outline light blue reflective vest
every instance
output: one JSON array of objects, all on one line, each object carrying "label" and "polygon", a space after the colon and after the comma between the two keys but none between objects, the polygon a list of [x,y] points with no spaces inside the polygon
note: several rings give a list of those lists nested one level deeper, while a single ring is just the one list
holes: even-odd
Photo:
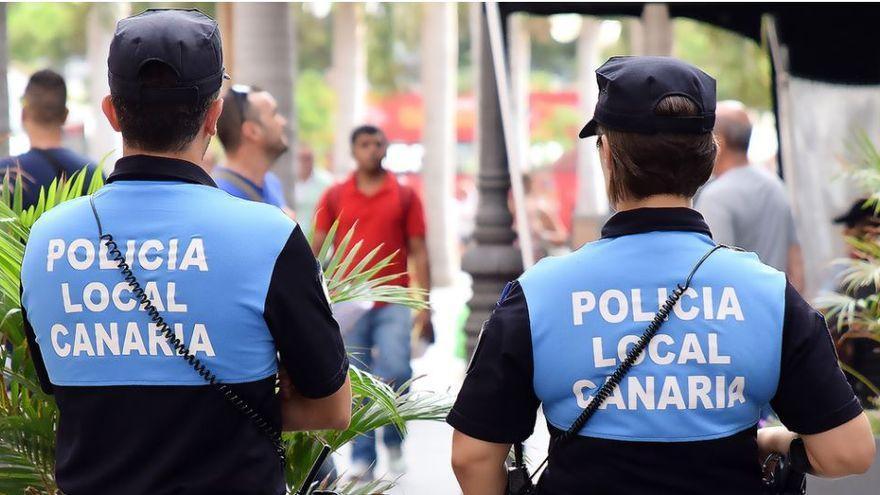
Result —
[{"label": "light blue reflective vest", "polygon": [[[762,264],[754,254],[723,249],[713,254],[697,272],[691,285],[644,354],[615,391],[580,432],[584,436],[621,440],[678,442],[723,438],[752,426],[758,421],[761,408],[774,396],[779,377],[786,280],[784,274]],[[679,231],[657,231],[603,239],[589,244],[567,256],[544,259],[519,279],[528,304],[534,359],[534,387],[549,424],[566,431],[607,377],[615,370],[628,350],[644,332],[658,308],[677,285],[682,284],[693,266],[715,243],[703,233]]]},{"label": "light blue reflective vest", "polygon": [[[142,287],[185,345],[226,384],[258,381],[276,373],[276,347],[262,314],[275,262],[296,224],[273,206],[238,199],[217,188],[175,181],[123,181],[108,184],[95,194],[95,203],[105,232],[113,235]],[[33,226],[21,270],[24,289],[22,301],[41,349],[50,380],[55,385],[202,385],[206,382],[175,354],[137,303],[104,244],[99,242],[98,229],[88,198],[78,198],[50,210]]]}]

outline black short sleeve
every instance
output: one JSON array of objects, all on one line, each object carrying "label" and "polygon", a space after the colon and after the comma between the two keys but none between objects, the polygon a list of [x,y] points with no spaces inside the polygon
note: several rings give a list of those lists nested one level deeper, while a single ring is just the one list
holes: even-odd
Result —
[{"label": "black short sleeve", "polygon": [[27,317],[26,310],[22,306],[21,311],[24,329],[28,345],[29,352],[35,367],[36,372],[42,391],[47,394],[53,394],[53,388],[48,375],[39,345],[36,341],[35,333]]},{"label": "black short sleeve", "polygon": [[344,384],[348,369],[348,361],[338,324],[333,316],[326,293],[321,270],[299,226],[296,226],[276,261],[265,303],[264,318],[279,350],[282,363],[299,393],[308,398],[322,398],[333,394]]},{"label": "black short sleeve", "polygon": [[859,415],[862,410],[860,405],[838,364],[836,351],[824,318],[805,301],[791,285],[787,284],[785,298],[785,310],[782,339],[782,351],[779,384],[771,405],[783,423],[791,430],[801,434],[814,434],[824,432],[843,424]]},{"label": "black short sleeve", "polygon": [[453,408],[446,421],[457,430],[477,439],[498,443],[514,443],[523,441],[530,436],[534,428],[539,401],[535,394],[533,386],[533,362],[530,327],[527,304],[524,293],[517,282],[508,285],[490,318],[484,325],[463,385]]}]

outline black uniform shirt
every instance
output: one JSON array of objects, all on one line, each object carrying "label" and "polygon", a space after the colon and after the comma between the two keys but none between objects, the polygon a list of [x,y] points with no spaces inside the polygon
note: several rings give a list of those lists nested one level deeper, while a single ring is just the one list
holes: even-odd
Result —
[{"label": "black uniform shirt", "polygon": [[[559,445],[539,485],[540,494],[651,494],[738,495],[760,492],[760,474],[756,438],[756,426],[720,439],[684,442],[636,442],[579,436]],[[523,441],[531,435],[540,403],[533,386],[533,357],[528,305],[522,288],[515,281],[508,289],[484,327],[477,350],[458,398],[447,420],[454,428],[474,438],[497,443],[514,443]],[[829,430],[854,418],[861,413],[861,408],[837,363],[835,348],[822,317],[789,284],[786,288],[779,383],[771,405],[785,425],[798,433],[813,434]],[[603,228],[603,238],[655,231],[688,231],[708,234],[708,228],[696,211],[684,209],[643,209],[616,215]],[[616,413],[611,408],[597,411],[596,416]],[[548,424],[553,439],[562,432]]]},{"label": "black uniform shirt", "polygon": [[[187,256],[182,246],[173,262],[164,258],[170,249],[141,252],[132,264],[135,275],[143,285],[164,276],[177,281],[177,292],[159,292],[166,308],[161,312],[171,325],[190,315],[205,323],[216,353],[195,353],[214,372],[257,377],[230,381],[230,387],[278,429],[282,420],[273,367],[276,350],[297,391],[308,398],[323,398],[336,392],[346,380],[348,361],[339,330],[326,297],[318,265],[299,226],[264,237],[266,222],[289,229],[291,224],[277,208],[236,199],[218,189],[208,174],[194,164],[165,158],[134,156],[120,160],[107,188],[95,199],[105,227],[125,247],[127,238],[144,241],[129,232],[139,222],[159,222],[149,236],[164,240],[161,224],[189,230],[192,240],[211,229],[212,238],[205,235],[205,271],[161,271],[173,263],[180,269]],[[56,476],[59,487],[68,495],[277,494],[285,492],[284,474],[270,440],[248,418],[207,385],[177,356],[166,354],[147,332],[149,319],[144,311],[115,311],[112,305],[103,312],[77,311],[58,318],[65,332],[49,331],[45,316],[24,313],[25,328],[42,387],[54,395],[61,413],[57,433]],[[78,238],[97,239],[97,229],[88,201],[76,200],[48,213],[42,228],[50,237],[64,237],[71,222]],[[32,236],[31,276],[23,285],[28,307],[61,305],[61,292],[37,289],[41,278],[57,275],[62,258],[52,273],[47,273],[44,247]],[[97,318],[105,327],[120,325],[116,348],[99,343],[88,318]],[[84,375],[77,367],[100,366],[112,365],[92,381],[127,380],[125,384],[106,385],[70,384]],[[115,269],[94,267],[78,272],[114,287],[123,279]],[[69,279],[73,299],[65,304],[83,304],[78,280]],[[123,374],[133,359],[141,363],[140,381]],[[155,257],[164,261],[155,272],[140,267]],[[186,384],[157,384],[157,376],[190,381]],[[169,311],[173,295],[177,305],[187,304],[187,313]],[[256,353],[263,366],[256,371],[246,367]],[[186,325],[184,343],[192,343],[196,329]],[[273,256],[258,256],[271,241]],[[224,283],[207,285],[203,281],[209,275]],[[118,352],[124,334],[126,350]],[[45,355],[57,362],[54,370]],[[125,292],[115,298],[130,299]]]}]

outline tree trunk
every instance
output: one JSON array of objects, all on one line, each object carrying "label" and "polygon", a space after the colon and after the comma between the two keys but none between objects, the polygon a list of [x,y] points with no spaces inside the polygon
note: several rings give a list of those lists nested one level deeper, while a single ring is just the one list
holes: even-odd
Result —
[{"label": "tree trunk", "polygon": [[[608,205],[603,174],[595,146],[595,138],[577,140],[577,194],[574,219],[572,242],[575,248],[598,238],[602,223],[608,211]],[[601,21],[591,17],[584,17],[580,34],[577,44],[578,85],[580,90],[579,99],[579,115],[589,116],[593,114],[598,96],[598,90],[594,72],[598,65],[599,45],[598,41]]]},{"label": "tree trunk", "polygon": [[670,56],[672,52],[673,37],[671,20],[669,14],[669,10],[667,4],[646,4],[643,10],[642,17],[644,28],[644,48],[642,52],[644,55],[665,56]]},{"label": "tree trunk", "polygon": [[451,286],[460,266],[456,247],[455,208],[454,197],[456,125],[457,69],[458,62],[457,9],[456,3],[428,3],[423,5],[422,44],[422,91],[425,115],[429,116],[425,122],[423,141],[425,150],[422,173],[424,183],[429,186],[424,189],[425,196],[427,228],[427,240],[430,262],[432,286]]},{"label": "tree trunk", "polygon": [[332,170],[337,176],[345,174],[353,169],[350,144],[350,132],[358,125],[362,124],[365,117],[366,77],[365,25],[363,19],[363,5],[355,3],[336,3],[333,8],[333,39],[331,81],[337,100],[336,118],[334,127],[335,131],[332,161]]},{"label": "tree trunk", "polygon": [[107,61],[110,46],[115,30],[116,22],[130,14],[130,3],[94,3],[89,6],[87,17],[87,59],[91,71],[89,77],[89,110],[92,116],[87,149],[91,159],[98,160],[107,157],[103,164],[104,170],[108,172],[112,169],[117,159],[122,156],[122,139],[120,134],[113,130],[103,113],[101,104],[104,97],[109,94],[108,72]]},{"label": "tree trunk", "polygon": [[0,156],[4,157],[9,155],[10,124],[8,87],[7,83],[8,65],[7,21],[7,5],[4,3],[0,5],[0,74],[3,74],[0,78]]},{"label": "tree trunk", "polygon": [[[294,101],[294,85],[296,69],[294,28],[290,3],[264,3],[235,3],[233,25],[235,73],[231,74],[235,83],[256,85],[270,92],[278,102],[278,112],[288,119],[288,140],[291,146],[295,144],[296,119]],[[288,152],[281,156],[275,165],[274,170],[280,179],[284,188],[285,197],[289,205],[293,205],[293,190],[295,178],[293,158],[293,153]]]}]

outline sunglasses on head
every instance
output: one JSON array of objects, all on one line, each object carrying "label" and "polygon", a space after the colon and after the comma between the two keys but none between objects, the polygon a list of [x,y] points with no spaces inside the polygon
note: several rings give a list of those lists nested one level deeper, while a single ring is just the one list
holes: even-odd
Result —
[{"label": "sunglasses on head", "polygon": [[248,97],[252,90],[251,86],[239,84],[230,85],[230,91],[240,114],[241,121],[242,125],[247,120],[247,112],[249,108]]}]

